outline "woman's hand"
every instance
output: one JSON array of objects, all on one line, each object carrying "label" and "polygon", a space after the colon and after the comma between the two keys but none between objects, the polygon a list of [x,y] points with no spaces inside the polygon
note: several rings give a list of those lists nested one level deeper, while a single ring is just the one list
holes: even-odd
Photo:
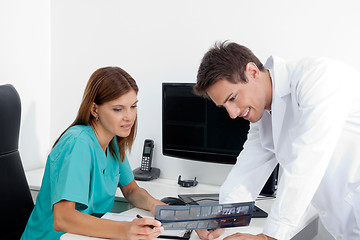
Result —
[{"label": "woman's hand", "polygon": [[158,221],[150,218],[143,218],[139,219],[135,219],[131,222],[129,222],[129,225],[127,229],[126,239],[123,240],[139,240],[137,239],[146,240],[150,240],[158,237],[164,230],[165,229],[161,226],[161,222]]},{"label": "woman's hand", "polygon": [[209,230],[196,230],[196,232],[198,235],[200,239],[205,240],[211,240],[215,239],[219,237],[224,233],[225,229],[211,229]]},{"label": "woman's hand", "polygon": [[223,239],[224,240],[277,240],[273,238],[263,234],[254,235],[250,234],[240,233],[236,233],[231,235]]}]

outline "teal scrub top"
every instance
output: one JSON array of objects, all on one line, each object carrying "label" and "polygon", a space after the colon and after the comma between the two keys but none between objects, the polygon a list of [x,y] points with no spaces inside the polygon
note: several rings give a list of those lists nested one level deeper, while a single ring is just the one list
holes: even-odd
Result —
[{"label": "teal scrub top", "polygon": [[[21,239],[24,240],[34,240],[59,239],[64,232],[58,232],[53,229],[53,205],[62,200],[68,200],[76,203],[76,210],[80,211],[87,214],[111,212],[113,205],[117,187],[127,186],[134,178],[132,171],[127,158],[122,163],[119,158],[114,158],[107,148],[106,156],[102,149],[94,132],[91,126],[77,125],[70,128],[65,132],[51,152],[48,157],[42,182],[41,188],[37,197],[35,206],[33,210]],[[114,144],[114,149],[118,156],[120,156],[117,144]]]}]

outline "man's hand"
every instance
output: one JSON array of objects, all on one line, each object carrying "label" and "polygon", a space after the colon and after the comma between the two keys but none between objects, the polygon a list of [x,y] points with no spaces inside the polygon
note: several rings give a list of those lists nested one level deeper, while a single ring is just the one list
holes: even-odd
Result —
[{"label": "man's hand", "polygon": [[239,233],[235,233],[235,234],[229,236],[223,239],[224,240],[277,240],[273,238],[263,234],[254,235],[250,234]]},{"label": "man's hand", "polygon": [[211,229],[209,230],[196,230],[196,232],[201,240],[212,240],[217,238],[222,235],[225,231],[225,229]]}]

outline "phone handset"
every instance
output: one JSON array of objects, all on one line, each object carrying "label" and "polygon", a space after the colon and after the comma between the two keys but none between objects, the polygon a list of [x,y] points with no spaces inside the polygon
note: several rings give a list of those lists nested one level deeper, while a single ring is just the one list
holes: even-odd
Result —
[{"label": "phone handset", "polygon": [[146,139],[144,143],[143,150],[141,165],[140,170],[145,171],[150,171],[151,169],[152,158],[154,145],[154,141],[149,139]]},{"label": "phone handset", "polygon": [[134,176],[136,180],[147,181],[158,178],[160,174],[160,169],[151,167],[153,154],[154,146],[154,141],[150,139],[146,139],[144,142],[143,151],[141,162],[141,166],[133,171],[134,175]]}]

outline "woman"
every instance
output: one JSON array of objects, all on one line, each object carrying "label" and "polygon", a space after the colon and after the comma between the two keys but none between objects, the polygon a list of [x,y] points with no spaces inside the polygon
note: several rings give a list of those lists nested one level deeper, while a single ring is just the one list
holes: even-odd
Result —
[{"label": "woman", "polygon": [[[118,185],[127,200],[136,207],[148,210],[154,214],[155,206],[163,203],[153,198],[143,189],[139,187],[136,183],[125,153],[126,150],[130,150],[135,138],[137,117],[137,96],[138,88],[135,81],[127,72],[117,67],[105,67],[95,71],[89,79],[76,119],[55,143],[47,161],[41,188],[37,198],[36,204],[21,239],[25,240],[46,239],[58,239],[66,232],[96,237],[109,238],[118,238],[124,240],[156,238],[163,230],[160,222],[149,218],[135,219],[131,222],[118,222],[95,217],[90,214],[110,212],[113,206],[116,190]],[[149,225],[156,226],[152,230]]]}]

